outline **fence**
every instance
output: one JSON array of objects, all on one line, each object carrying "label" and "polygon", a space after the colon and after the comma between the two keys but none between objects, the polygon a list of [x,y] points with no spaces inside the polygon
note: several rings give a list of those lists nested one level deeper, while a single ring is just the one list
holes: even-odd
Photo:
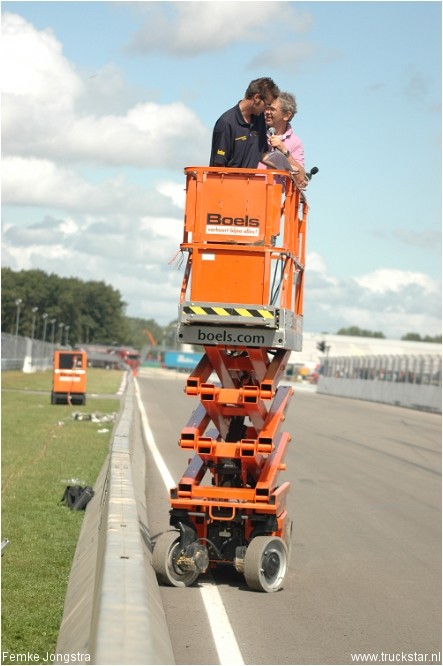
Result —
[{"label": "fence", "polygon": [[378,380],[394,382],[404,382],[423,385],[442,386],[442,359],[440,355],[410,355],[394,356],[333,357],[325,360],[323,366],[322,375],[329,377],[371,380]]},{"label": "fence", "polygon": [[325,358],[318,384],[318,392],[385,403],[442,413],[442,355],[419,355],[383,356],[338,357]]},{"label": "fence", "polygon": [[53,351],[61,346],[39,340],[26,337],[10,335],[2,332],[1,337],[1,370],[9,370],[18,369],[28,373],[37,370],[44,370],[52,367],[53,357]]},{"label": "fence", "polygon": [[[12,370],[17,369],[26,372],[42,371],[53,367],[54,350],[59,349],[71,349],[71,347],[58,344],[50,343],[35,339],[2,333],[1,336],[1,370]],[[123,369],[126,367],[123,360],[115,354],[96,351],[92,350],[87,352],[88,356],[88,366],[107,368],[118,368]]]}]

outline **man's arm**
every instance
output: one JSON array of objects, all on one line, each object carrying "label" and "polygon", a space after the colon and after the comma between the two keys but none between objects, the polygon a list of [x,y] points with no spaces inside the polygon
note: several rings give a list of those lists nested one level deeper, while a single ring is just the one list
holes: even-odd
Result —
[{"label": "man's arm", "polygon": [[231,156],[231,143],[232,145],[230,126],[220,118],[214,127],[210,162],[210,166],[226,166]]}]

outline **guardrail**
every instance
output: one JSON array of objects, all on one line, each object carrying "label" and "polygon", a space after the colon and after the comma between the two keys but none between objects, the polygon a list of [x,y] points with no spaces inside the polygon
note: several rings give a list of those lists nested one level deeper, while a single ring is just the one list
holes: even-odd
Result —
[{"label": "guardrail", "polygon": [[[156,577],[151,564],[146,511],[144,507],[144,479],[138,473],[144,469],[145,448],[140,423],[140,417],[134,396],[135,389],[133,377],[128,372],[128,382],[118,420],[113,432],[109,455],[94,486],[95,494],[87,506],[69,580],[64,611],[55,654],[65,663],[85,661],[96,664],[174,664],[173,652]],[[137,468],[138,476],[132,473]]]}]

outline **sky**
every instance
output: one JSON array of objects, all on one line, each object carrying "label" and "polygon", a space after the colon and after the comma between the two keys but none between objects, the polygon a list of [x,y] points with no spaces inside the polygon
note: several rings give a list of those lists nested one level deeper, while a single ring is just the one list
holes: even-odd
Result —
[{"label": "sky", "polygon": [[213,125],[221,114],[241,100],[251,79],[270,75],[280,88],[296,95],[298,111],[291,124],[303,141],[307,168],[320,168],[307,189],[309,208],[304,315],[304,331],[335,334],[341,328],[356,326],[397,339],[409,332],[432,336],[441,334],[441,118],[442,6],[440,1],[307,2],[243,0],[207,1],[129,2],[2,2],[2,110],[2,264],[16,271],[36,268],[65,277],[102,281],[121,291],[128,316],[152,319],[164,327],[176,318],[183,269],[176,257],[183,234],[185,166],[208,165]]}]

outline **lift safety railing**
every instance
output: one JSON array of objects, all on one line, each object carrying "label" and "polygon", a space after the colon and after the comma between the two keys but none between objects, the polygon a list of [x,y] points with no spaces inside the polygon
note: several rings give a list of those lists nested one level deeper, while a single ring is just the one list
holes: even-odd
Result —
[{"label": "lift safety railing", "polygon": [[[237,326],[258,327],[258,336],[255,340],[249,329],[247,343],[256,346],[288,347],[294,350],[301,349],[307,203],[291,178],[275,170],[227,169],[223,171],[215,168],[191,167],[186,169],[186,200],[184,234],[181,250],[189,253],[183,280],[180,299],[178,340],[194,344],[244,341],[241,331],[235,330]],[[225,338],[221,339],[212,328],[207,329],[202,327],[222,326],[226,331]]]}]

